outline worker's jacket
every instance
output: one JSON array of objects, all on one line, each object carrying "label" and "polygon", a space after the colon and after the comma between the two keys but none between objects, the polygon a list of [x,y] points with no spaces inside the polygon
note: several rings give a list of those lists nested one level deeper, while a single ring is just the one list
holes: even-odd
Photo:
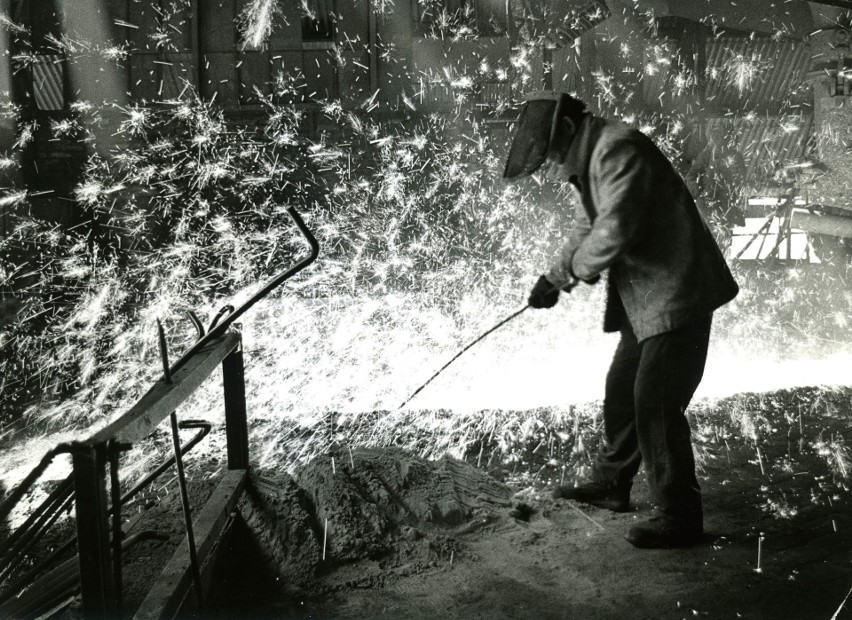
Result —
[{"label": "worker's jacket", "polygon": [[685,184],[667,159],[647,136],[621,123],[586,115],[569,147],[564,161],[551,171],[555,177],[572,182],[580,194],[575,227],[546,276],[554,285],[575,278],[590,281],[607,269],[609,286],[604,331],[619,331],[626,316],[639,341],[678,328],[707,315],[736,296],[738,287],[707,225],[702,218]]}]

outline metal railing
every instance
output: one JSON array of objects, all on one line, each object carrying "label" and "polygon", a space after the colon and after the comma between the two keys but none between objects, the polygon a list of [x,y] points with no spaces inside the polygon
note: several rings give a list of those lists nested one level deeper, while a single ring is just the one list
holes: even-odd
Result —
[{"label": "metal railing", "polygon": [[[0,581],[13,575],[28,552],[65,510],[75,507],[77,560],[84,618],[115,618],[122,613],[122,551],[142,535],[125,539],[122,532],[121,506],[172,465],[177,465],[182,494],[186,499],[181,456],[199,442],[210,429],[209,423],[184,421],[180,427],[202,429],[185,447],[178,444],[176,411],[221,364],[223,376],[228,471],[196,520],[187,519],[187,538],[163,573],[169,587],[153,587],[134,617],[159,617],[175,611],[192,582],[201,603],[199,566],[209,555],[244,486],[249,466],[248,432],[241,333],[230,329],[237,319],[276,288],[317,259],[320,245],[293,206],[287,210],[311,248],[308,255],[264,284],[259,291],[239,307],[225,306],[206,331],[194,314],[191,318],[198,331],[198,340],[172,365],[162,340],[164,374],[131,409],[86,440],[60,444],[46,454],[33,471],[0,504],[0,522],[7,517],[59,454],[71,454],[72,471],[0,546]],[[19,576],[0,593],[0,617],[24,617],[38,611],[44,597],[62,584],[65,590],[76,587],[75,563],[66,561],[50,571],[50,562],[59,562],[75,546],[73,538],[36,566]],[[123,496],[119,489],[119,455],[147,436],[169,415],[172,419],[175,454]],[[47,588],[31,587],[35,579],[44,579]]]}]

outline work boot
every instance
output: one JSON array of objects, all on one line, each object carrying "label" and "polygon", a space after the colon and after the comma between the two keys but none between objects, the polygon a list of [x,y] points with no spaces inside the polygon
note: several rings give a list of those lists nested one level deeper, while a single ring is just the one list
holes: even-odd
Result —
[{"label": "work boot", "polygon": [[700,519],[676,519],[662,514],[651,518],[647,521],[631,528],[625,537],[634,547],[646,549],[668,549],[689,547],[701,544],[704,539],[703,526]]},{"label": "work boot", "polygon": [[630,486],[617,486],[596,482],[588,482],[575,487],[567,486],[558,486],[553,492],[553,498],[571,499],[615,512],[629,512],[629,504]]}]

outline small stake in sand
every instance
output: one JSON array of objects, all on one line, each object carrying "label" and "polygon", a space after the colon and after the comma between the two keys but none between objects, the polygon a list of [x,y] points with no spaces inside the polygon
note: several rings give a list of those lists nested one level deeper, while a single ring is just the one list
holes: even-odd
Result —
[{"label": "small stake in sand", "polygon": [[354,470],[354,460],[352,452],[351,446],[347,446],[348,448],[350,459],[351,468]]},{"label": "small stake in sand", "polygon": [[336,474],[335,460],[333,456],[331,457],[331,461],[333,473],[335,476]]},{"label": "small stake in sand", "polygon": [[757,566],[753,571],[757,573],[762,573],[761,561],[762,559],[762,543],[765,537],[763,532],[759,533],[758,546],[758,553]]},{"label": "small stake in sand", "polygon": [[326,557],[327,532],[328,530],[328,517],[327,519],[326,517],[325,522],[323,541],[323,545],[322,560],[325,561]]},{"label": "small stake in sand", "polygon": [[852,588],[847,593],[840,605],[836,611],[832,616],[830,620],[836,620],[841,612],[845,606],[847,601],[852,593]]},{"label": "small stake in sand", "polygon": [[759,462],[761,473],[763,475],[765,475],[765,473],[763,461],[759,446],[756,446],[756,450]]}]

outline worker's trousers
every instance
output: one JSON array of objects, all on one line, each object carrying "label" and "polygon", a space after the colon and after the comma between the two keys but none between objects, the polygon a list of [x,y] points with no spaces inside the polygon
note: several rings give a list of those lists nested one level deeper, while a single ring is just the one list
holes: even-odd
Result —
[{"label": "worker's trousers", "polygon": [[605,440],[595,463],[594,478],[599,482],[629,489],[641,463],[644,463],[652,500],[657,510],[674,519],[701,524],[702,512],[700,488],[696,477],[690,430],[685,411],[702,377],[705,365],[712,317],[708,316],[687,326],[649,338],[639,344],[627,320],[607,376],[603,412]]}]

